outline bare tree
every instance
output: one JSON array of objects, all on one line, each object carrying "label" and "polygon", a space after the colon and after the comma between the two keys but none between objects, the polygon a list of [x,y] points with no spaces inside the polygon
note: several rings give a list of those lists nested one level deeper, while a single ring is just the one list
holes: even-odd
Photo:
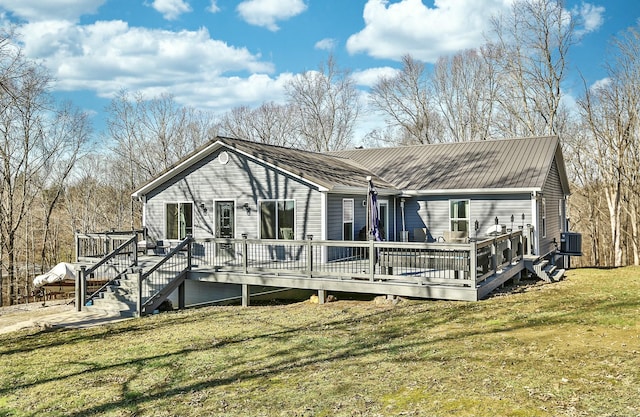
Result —
[{"label": "bare tree", "polygon": [[381,77],[371,91],[370,99],[372,107],[387,117],[387,126],[392,128],[395,132],[395,144],[428,144],[442,141],[442,122],[436,109],[438,104],[433,101],[432,85],[426,73],[424,64],[415,60],[411,56],[407,55],[402,58],[402,69],[396,76]]},{"label": "bare tree", "polygon": [[57,110],[48,91],[50,81],[49,74],[40,67],[24,59],[17,48],[12,44],[10,39],[5,39],[4,43],[0,42],[0,83],[2,88],[0,95],[0,169],[0,252],[7,257],[7,264],[1,266],[8,274],[6,279],[2,279],[2,303],[12,303],[18,298],[18,286],[16,270],[18,255],[17,251],[21,237],[28,234],[25,230],[25,221],[33,211],[41,194],[40,190],[43,185],[48,186],[55,182],[52,167],[59,167],[66,160],[72,165],[76,155],[87,136],[78,136],[60,126],[65,118],[84,118],[78,113],[72,114]]},{"label": "bare tree", "polygon": [[264,143],[280,146],[295,147],[300,147],[293,105],[279,104],[272,102],[267,102],[255,109],[244,106],[238,107],[233,109],[222,117],[220,124],[220,128],[224,135]]},{"label": "bare tree", "polygon": [[208,140],[215,130],[213,118],[192,108],[179,106],[170,94],[148,99],[138,93],[132,95],[122,90],[111,102],[107,110],[109,115],[107,121],[106,141],[111,143],[112,158],[110,163],[115,169],[111,171],[111,175],[117,175],[113,182],[119,186],[117,201],[126,201],[120,209],[129,211],[129,227],[134,230],[139,217],[137,204],[129,198],[130,193],[138,186],[170,166],[184,156]]},{"label": "bare tree", "polygon": [[567,61],[568,52],[575,39],[575,20],[564,8],[562,2],[554,0],[518,0],[513,3],[509,14],[498,16],[493,19],[491,35],[497,41],[492,45],[494,64],[498,71],[501,85],[498,101],[500,105],[500,117],[496,119],[500,131],[506,136],[524,136],[554,134],[561,134],[564,122],[561,110],[562,84],[566,77]]},{"label": "bare tree", "polygon": [[439,58],[435,66],[433,76],[434,94],[450,141],[484,140],[490,136],[494,112],[494,104],[497,97],[497,89],[498,81],[495,69],[488,58],[490,54],[490,48],[486,47],[476,50],[467,50],[450,57]]},{"label": "bare tree", "polygon": [[587,90],[584,98],[579,103],[593,139],[590,145],[595,153],[592,160],[598,171],[600,182],[600,190],[604,193],[609,211],[610,230],[613,256],[613,266],[623,266],[622,241],[622,226],[623,204],[627,198],[626,181],[627,170],[629,169],[628,160],[629,153],[636,139],[634,133],[637,115],[630,102],[632,98],[624,94],[625,85],[614,79],[610,83]]},{"label": "bare tree", "polygon": [[321,64],[318,71],[309,71],[298,75],[287,84],[286,91],[289,103],[292,107],[296,122],[296,129],[305,148],[318,152],[343,149],[349,146],[353,138],[354,127],[358,117],[360,109],[357,91],[348,71],[340,70],[337,66],[334,58],[330,56],[326,63]]}]

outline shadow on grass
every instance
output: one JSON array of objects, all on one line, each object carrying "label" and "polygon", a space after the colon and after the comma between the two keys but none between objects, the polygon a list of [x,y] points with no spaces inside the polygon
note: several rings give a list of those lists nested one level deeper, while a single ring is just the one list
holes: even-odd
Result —
[{"label": "shadow on grass", "polygon": [[[248,355],[240,354],[243,359],[229,364],[230,375],[211,378],[188,385],[163,389],[153,393],[140,393],[130,390],[128,380],[122,384],[122,398],[102,404],[94,404],[69,416],[99,414],[123,408],[135,408],[157,400],[182,396],[186,392],[195,391],[270,377],[297,368],[310,366],[321,363],[365,356],[373,352],[394,354],[431,343],[459,341],[480,335],[497,334],[526,329],[535,330],[539,328],[569,323],[584,324],[585,317],[621,310],[635,311],[639,304],[632,299],[606,301],[559,297],[537,299],[536,308],[527,310],[525,315],[517,317],[518,311],[509,311],[511,306],[531,302],[530,298],[515,297],[484,303],[470,303],[432,302],[401,304],[392,309],[379,310],[346,318],[293,327],[279,325],[280,329],[253,334],[242,334],[225,339],[199,342],[194,346],[159,355],[153,355],[108,365],[76,363],[88,367],[82,371],[0,390],[0,395],[19,389],[23,389],[50,382],[63,381],[67,378],[116,369],[135,368],[139,373],[150,361],[177,358],[195,352],[217,351],[232,345],[240,345],[263,339],[278,341],[283,347],[269,353],[272,363],[263,363]],[[67,331],[58,331],[61,338],[50,343],[34,340],[30,347],[11,351],[17,353],[118,334],[128,333],[156,331],[164,327],[204,320],[222,320],[238,316],[238,310],[229,309],[223,311],[195,313],[187,315],[179,314],[161,320],[147,319],[121,324],[114,328],[96,330],[85,336],[86,331],[70,331],[66,339]],[[440,337],[426,339],[419,336],[433,328],[457,321],[466,325],[459,331],[448,332]],[[325,351],[306,343],[312,336],[323,332],[332,332],[331,349]],[[471,317],[483,320],[500,317],[496,314],[504,314],[506,321],[501,326],[487,327],[474,326],[465,320]],[[351,333],[352,328],[365,322],[376,331],[365,333]],[[267,315],[256,320],[273,328],[274,324]],[[502,303],[500,312],[487,312],[485,305],[495,307]],[[377,324],[395,319],[387,328]],[[252,346],[248,345],[245,352],[251,352]],[[334,337],[343,333],[346,337]],[[249,369],[239,369],[248,365]]]}]

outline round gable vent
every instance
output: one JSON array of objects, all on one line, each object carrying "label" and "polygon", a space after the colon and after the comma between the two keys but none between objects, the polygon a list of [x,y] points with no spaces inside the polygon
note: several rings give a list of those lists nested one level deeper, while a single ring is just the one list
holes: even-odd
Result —
[{"label": "round gable vent", "polygon": [[229,156],[227,152],[226,151],[222,151],[218,156],[218,162],[223,165],[227,164],[229,161]]}]

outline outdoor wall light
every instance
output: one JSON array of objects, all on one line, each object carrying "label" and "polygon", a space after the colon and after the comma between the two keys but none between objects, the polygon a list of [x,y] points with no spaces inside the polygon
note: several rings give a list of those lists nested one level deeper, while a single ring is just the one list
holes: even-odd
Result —
[{"label": "outdoor wall light", "polygon": [[242,207],[243,208],[244,208],[248,215],[249,214],[251,213],[251,209],[249,203],[244,203]]},{"label": "outdoor wall light", "polygon": [[200,208],[205,214],[207,213],[207,209],[205,203],[200,203]]}]

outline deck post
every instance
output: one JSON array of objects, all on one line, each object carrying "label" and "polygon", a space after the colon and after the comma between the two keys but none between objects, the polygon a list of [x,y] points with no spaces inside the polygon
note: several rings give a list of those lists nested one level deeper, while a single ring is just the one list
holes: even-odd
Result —
[{"label": "deck post", "polygon": [[[243,242],[243,265],[244,275],[248,274],[248,245],[247,241],[248,235],[245,233],[242,234]],[[244,301],[243,302],[243,307],[244,305]],[[244,292],[244,288],[243,286],[243,290]],[[244,300],[244,296],[243,299]]]},{"label": "deck post", "polygon": [[191,234],[187,237],[189,238],[189,242],[187,244],[187,270],[191,272],[193,262],[192,259],[192,248],[193,238]]},{"label": "deck post", "polygon": [[492,263],[494,274],[497,274],[498,270],[497,255],[497,241],[496,237],[494,237],[493,242],[491,246],[491,251]]},{"label": "deck post", "polygon": [[312,243],[313,235],[309,234],[308,236],[307,234],[307,261],[308,277],[312,279],[313,273],[313,251],[312,253],[313,248]]},{"label": "deck post", "polygon": [[369,278],[372,283],[374,281],[375,269],[376,260],[375,245],[375,240],[371,239],[373,240],[370,240],[369,251]]},{"label": "deck post", "polygon": [[477,272],[477,242],[475,241],[470,242],[469,257],[470,255],[469,262],[469,275],[468,279],[472,280],[474,284],[474,288],[476,286]]},{"label": "deck post", "polygon": [[77,271],[76,270],[77,274],[75,282],[75,299],[76,311],[78,312],[82,311],[82,307],[81,290],[81,281],[83,278],[86,267],[84,265],[79,268],[81,269]]},{"label": "deck post", "polygon": [[185,309],[185,286],[186,282],[184,280],[178,287],[178,309],[181,310]]},{"label": "deck post", "polygon": [[242,288],[242,307],[248,307],[250,304],[250,296],[249,285],[247,284],[241,284]]},{"label": "deck post", "polygon": [[325,304],[326,298],[326,290],[322,289],[319,289],[318,292],[318,304],[323,305],[321,304]]},{"label": "deck post", "polygon": [[80,283],[80,309],[79,311],[85,310],[84,309],[86,301],[87,281],[86,272],[86,266],[81,266]]},{"label": "deck post", "polygon": [[75,234],[75,262],[79,262],[80,252],[80,240],[79,231],[77,230]]},{"label": "deck post", "polygon": [[[133,265],[137,266],[138,264],[138,237],[134,230],[134,234],[135,238],[133,243],[134,245],[133,249],[134,257]],[[145,255],[146,253],[146,248],[145,249]],[[146,242],[145,241],[145,245],[146,247]]]},{"label": "deck post", "polygon": [[138,268],[137,273],[137,287],[136,308],[136,313],[137,317],[141,317],[142,315],[142,268]]}]

